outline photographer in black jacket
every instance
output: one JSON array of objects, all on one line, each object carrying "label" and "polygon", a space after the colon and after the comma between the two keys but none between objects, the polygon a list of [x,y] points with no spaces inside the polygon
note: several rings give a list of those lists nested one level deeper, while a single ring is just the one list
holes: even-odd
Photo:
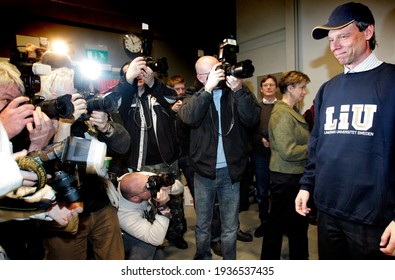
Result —
[{"label": "photographer in black jacket", "polygon": [[[179,114],[182,121],[191,127],[190,142],[190,154],[192,167],[195,171],[194,178],[194,187],[196,219],[196,249],[195,259],[211,259],[210,242],[210,229],[215,199],[217,195],[220,209],[222,254],[224,259],[236,259],[236,243],[238,227],[240,184],[248,159],[247,134],[245,129],[256,124],[259,119],[260,107],[255,97],[246,86],[243,86],[241,79],[231,75],[226,76],[224,71],[221,67],[222,63],[212,56],[203,56],[198,59],[195,65],[198,80],[205,86],[194,94],[181,108]],[[217,86],[225,82],[226,86]]]}]

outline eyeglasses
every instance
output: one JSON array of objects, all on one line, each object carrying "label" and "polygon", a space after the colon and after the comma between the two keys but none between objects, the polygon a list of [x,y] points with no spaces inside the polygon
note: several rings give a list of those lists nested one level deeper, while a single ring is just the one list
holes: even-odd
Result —
[{"label": "eyeglasses", "polygon": [[266,84],[262,84],[262,87],[274,87],[277,85],[272,83],[268,83]]},{"label": "eyeglasses", "polygon": [[129,196],[131,197],[135,197],[140,195],[150,190],[145,186],[144,189],[145,190],[141,192],[134,195]]},{"label": "eyeglasses", "polygon": [[211,72],[206,72],[208,73],[199,73],[196,75],[207,75]]}]

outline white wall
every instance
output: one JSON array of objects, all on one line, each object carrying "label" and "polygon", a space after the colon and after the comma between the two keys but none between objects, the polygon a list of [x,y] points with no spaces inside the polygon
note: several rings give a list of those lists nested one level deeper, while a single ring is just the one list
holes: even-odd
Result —
[{"label": "white wall", "polygon": [[[237,37],[240,49],[237,60],[251,59],[255,67],[254,77],[247,80],[248,84],[253,92],[257,93],[257,77],[266,74],[297,69],[310,76],[311,82],[308,86],[309,93],[305,98],[302,111],[306,110],[311,104],[321,84],[342,71],[342,67],[337,63],[329,49],[327,39],[315,40],[311,37],[311,31],[315,26],[326,23],[329,16],[335,7],[348,1],[333,0],[329,1],[303,0],[237,0]],[[386,62],[395,63],[395,0],[365,0],[360,2],[366,5],[371,9],[376,21],[376,35],[378,46],[375,51],[378,58]],[[293,38],[292,34],[298,35]]]}]

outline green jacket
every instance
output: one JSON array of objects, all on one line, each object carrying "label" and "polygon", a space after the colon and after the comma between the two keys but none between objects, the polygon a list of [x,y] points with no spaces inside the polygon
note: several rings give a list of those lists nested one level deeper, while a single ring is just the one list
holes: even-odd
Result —
[{"label": "green jacket", "polygon": [[309,135],[309,128],[307,123],[296,107],[292,108],[282,100],[279,100],[275,105],[271,114],[269,125],[269,138],[271,151],[271,155],[269,168],[272,171],[290,174],[302,174],[307,160],[307,146]]}]

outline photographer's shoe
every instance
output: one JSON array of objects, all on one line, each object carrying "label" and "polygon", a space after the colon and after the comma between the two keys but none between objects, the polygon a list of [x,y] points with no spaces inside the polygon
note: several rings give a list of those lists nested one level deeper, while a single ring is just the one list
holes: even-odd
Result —
[{"label": "photographer's shoe", "polygon": [[221,257],[223,256],[222,253],[221,241],[217,241],[215,242],[211,242],[211,246],[210,244],[212,250],[216,255]]},{"label": "photographer's shoe", "polygon": [[243,231],[239,229],[237,233],[237,240],[244,242],[249,242],[253,241],[253,238],[251,234],[243,232]]},{"label": "photographer's shoe", "polygon": [[183,237],[179,237],[179,238],[173,240],[169,240],[168,238],[169,243],[170,242],[176,247],[180,249],[186,249],[188,248],[188,244],[184,239]]}]

